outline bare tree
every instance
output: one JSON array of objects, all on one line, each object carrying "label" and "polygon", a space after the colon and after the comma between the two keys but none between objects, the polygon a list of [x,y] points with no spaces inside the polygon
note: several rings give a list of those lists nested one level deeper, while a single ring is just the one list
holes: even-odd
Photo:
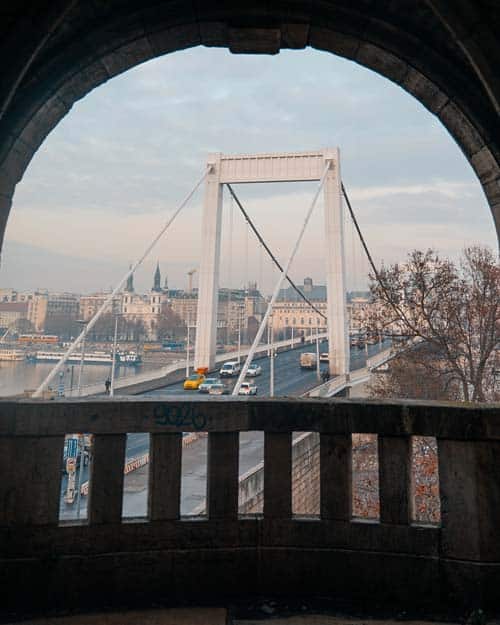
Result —
[{"label": "bare tree", "polygon": [[21,334],[25,334],[34,333],[35,329],[32,323],[26,318],[20,318],[15,321],[14,327],[15,331]]},{"label": "bare tree", "polygon": [[[381,269],[377,277],[371,276],[371,291],[375,301],[375,313],[370,323],[375,330],[402,342],[402,346],[408,347],[408,342],[415,339],[426,344],[426,349],[419,348],[421,357],[419,364],[425,375],[440,376],[449,389],[458,384],[460,391],[460,400],[485,401],[499,399],[495,382],[499,367],[500,325],[500,264],[489,249],[477,246],[465,249],[458,264],[440,258],[434,250],[410,252],[406,263]],[[411,349],[413,358],[418,358],[419,347]]]},{"label": "bare tree", "polygon": [[171,338],[175,338],[178,336],[185,336],[186,330],[186,325],[179,315],[175,313],[171,306],[165,303],[161,307],[160,316],[157,323],[156,330],[158,339]]},{"label": "bare tree", "polygon": [[439,352],[426,343],[422,343],[399,354],[380,370],[374,372],[368,386],[371,398],[386,398],[395,397],[403,399],[440,400],[461,400],[461,387]]},{"label": "bare tree", "polygon": [[80,333],[81,329],[77,322],[75,316],[65,313],[56,313],[47,317],[44,330],[46,334],[53,334],[58,335],[61,339],[68,340],[72,339]]}]

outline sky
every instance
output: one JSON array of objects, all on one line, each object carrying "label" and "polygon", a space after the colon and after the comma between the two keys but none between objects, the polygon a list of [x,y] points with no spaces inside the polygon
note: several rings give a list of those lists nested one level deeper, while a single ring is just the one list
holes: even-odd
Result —
[{"label": "sky", "polygon": [[[317,150],[331,145],[340,147],[342,176],[361,227],[377,264],[402,261],[410,250],[431,247],[454,259],[465,246],[478,243],[497,248],[492,216],[474,172],[444,126],[416,100],[388,80],[352,62],[320,51],[283,51],[277,56],[233,55],[222,49],[193,48],[150,61],[104,83],[79,102],[51,133],[33,159],[15,194],[0,266],[0,288],[65,290],[75,292],[92,292],[113,287],[142,252],[202,174],[209,152],[248,153]],[[284,263],[291,250],[315,190],[315,183],[237,185],[234,189],[277,257]],[[185,208],[135,276],[136,289],[149,290],[157,261],[170,287],[186,288],[188,271],[200,267],[202,188]],[[226,196],[224,200],[221,285],[239,287],[249,280],[257,281],[265,293],[271,292],[278,275],[245,225],[241,215]],[[290,274],[297,283],[310,275],[316,283],[325,283],[323,207],[319,201]],[[367,265],[351,226],[347,221],[345,241],[348,288],[364,288]]]}]

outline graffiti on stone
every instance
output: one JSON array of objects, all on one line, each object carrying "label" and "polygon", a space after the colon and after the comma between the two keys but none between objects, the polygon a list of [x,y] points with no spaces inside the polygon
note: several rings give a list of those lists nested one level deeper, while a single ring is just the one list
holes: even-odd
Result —
[{"label": "graffiti on stone", "polygon": [[161,404],[154,407],[153,414],[156,425],[163,426],[185,427],[189,429],[201,430],[206,426],[207,420],[206,416],[198,412],[191,406]]}]

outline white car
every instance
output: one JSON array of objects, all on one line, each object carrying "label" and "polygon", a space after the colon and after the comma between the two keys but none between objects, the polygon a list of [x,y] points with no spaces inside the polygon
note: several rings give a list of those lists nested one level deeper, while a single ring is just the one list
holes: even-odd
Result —
[{"label": "white car", "polygon": [[228,394],[230,393],[230,389],[222,383],[218,382],[220,383],[213,384],[210,389],[209,392],[210,395],[223,395]]},{"label": "white car", "polygon": [[220,380],[217,378],[206,378],[204,382],[198,387],[199,392],[202,393],[209,393],[210,390],[213,385],[220,383]]},{"label": "white car", "polygon": [[329,353],[327,352],[320,354],[320,362],[329,362]]},{"label": "white car", "polygon": [[218,374],[222,377],[232,377],[237,376],[240,372],[241,368],[240,364],[236,361],[230,361],[223,364]]},{"label": "white car", "polygon": [[262,374],[262,369],[259,365],[255,363],[251,363],[248,368],[247,371],[246,375],[250,377],[254,377]]},{"label": "white car", "polygon": [[240,387],[238,394],[241,395],[256,395],[257,393],[258,388],[257,387],[254,383],[250,382],[243,382]]}]

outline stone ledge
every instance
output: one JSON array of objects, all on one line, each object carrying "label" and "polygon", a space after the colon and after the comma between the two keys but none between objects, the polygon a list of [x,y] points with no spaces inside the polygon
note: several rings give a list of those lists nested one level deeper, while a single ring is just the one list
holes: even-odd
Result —
[{"label": "stone ledge", "polygon": [[227,610],[223,608],[174,608],[168,609],[132,611],[88,614],[84,615],[50,617],[26,621],[14,621],[5,625],[55,625],[227,625]]}]

